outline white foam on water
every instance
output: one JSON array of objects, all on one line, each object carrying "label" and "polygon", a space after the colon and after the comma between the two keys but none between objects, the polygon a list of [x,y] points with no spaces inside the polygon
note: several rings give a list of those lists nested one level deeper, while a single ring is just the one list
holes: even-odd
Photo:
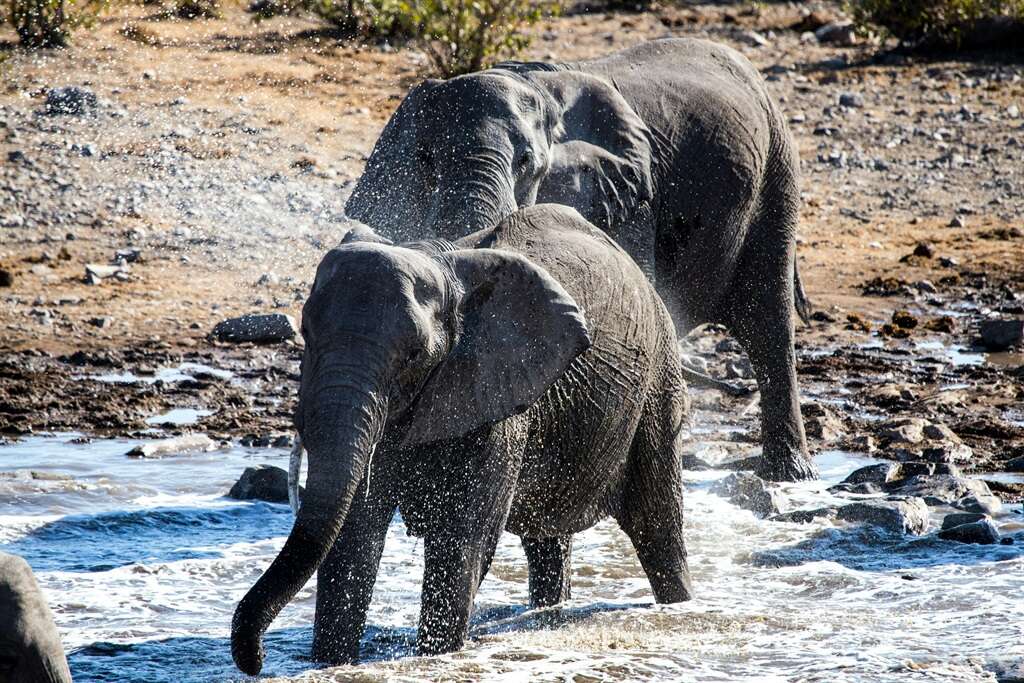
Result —
[{"label": "white foam on water", "polygon": [[188,425],[195,424],[200,418],[211,415],[215,412],[207,409],[183,408],[176,408],[161,414],[152,416],[145,419],[146,423],[152,425],[161,425],[165,424],[182,425]]},{"label": "white foam on water", "polygon": [[[413,644],[422,576],[422,541],[407,535],[399,517],[391,525],[367,623],[365,663],[344,673],[392,680],[783,681],[993,681],[990,662],[1024,660],[1024,546],[966,546],[928,538],[895,538],[822,519],[804,525],[761,520],[708,491],[726,471],[687,473],[687,541],[697,599],[680,605],[656,605],[628,538],[608,519],[574,538],[572,600],[555,608],[528,610],[527,568],[518,538],[505,533],[478,596],[470,641],[463,652],[432,658],[415,657]],[[63,438],[35,438],[0,449],[0,466],[67,473],[96,487],[20,494],[0,519],[2,548],[28,556],[52,605],[78,681],[241,681],[230,660],[229,631],[234,607],[277,554],[293,521],[287,506],[231,501],[221,496],[247,465],[265,461],[284,464],[288,451],[274,448],[258,455],[239,449],[181,459],[138,461],[123,456],[133,442],[121,440],[74,444]],[[268,675],[296,675],[314,666],[308,658],[315,599],[315,578],[283,611],[267,636]],[[817,457],[822,480],[781,486],[787,510],[835,503],[827,487],[870,460],[829,451]],[[1021,527],[1017,506],[996,521],[1007,533]],[[45,506],[30,503],[35,497],[51,501]]]}]

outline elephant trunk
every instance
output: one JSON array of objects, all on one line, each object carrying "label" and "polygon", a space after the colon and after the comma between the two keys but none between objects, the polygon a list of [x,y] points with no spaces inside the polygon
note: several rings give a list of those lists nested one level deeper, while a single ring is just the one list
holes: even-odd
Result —
[{"label": "elephant trunk", "polygon": [[505,160],[495,153],[475,153],[467,155],[462,164],[468,171],[452,181],[450,185],[438,193],[438,199],[434,204],[430,222],[435,228],[436,234],[443,238],[453,240],[479,230],[491,228],[516,211],[518,207],[513,180],[510,175],[509,169],[511,162]]},{"label": "elephant trunk", "polygon": [[262,636],[281,610],[307,582],[323,561],[340,533],[350,506],[386,420],[387,402],[374,393],[361,394],[353,389],[344,389],[320,402],[313,418],[305,421],[303,446],[307,449],[310,465],[306,488],[292,531],[278,556],[237,606],[232,624],[232,655],[239,669],[249,675],[259,674],[263,661]]}]

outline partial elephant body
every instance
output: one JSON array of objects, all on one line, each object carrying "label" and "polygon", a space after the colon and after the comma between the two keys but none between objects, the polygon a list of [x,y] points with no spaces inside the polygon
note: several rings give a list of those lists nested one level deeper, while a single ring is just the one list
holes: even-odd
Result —
[{"label": "partial elephant body", "polygon": [[52,614],[28,564],[18,556],[0,553],[0,679],[6,683],[71,683],[72,679]]},{"label": "partial elephant body", "polygon": [[659,603],[687,600],[691,595],[683,533],[681,455],[676,444],[685,425],[687,404],[672,320],[648,280],[621,248],[569,208],[545,204],[520,211],[493,228],[477,232],[453,244],[441,241],[392,247],[363,241],[346,244],[325,256],[302,318],[306,343],[297,423],[310,458],[306,492],[294,529],[279,557],[237,608],[232,637],[236,663],[249,674],[260,670],[259,637],[287,599],[318,569],[318,587],[313,656],[329,662],[355,661],[388,525],[399,508],[410,533],[424,537],[425,566],[418,646],[422,653],[450,652],[464,643],[474,598],[504,529],[522,536],[529,564],[531,602],[547,606],[570,596],[571,536],[612,515],[631,538]]},{"label": "partial elephant body", "polygon": [[799,208],[798,161],[784,120],[753,66],[733,49],[703,40],[667,39],[645,43],[594,61],[561,64],[513,63],[443,82],[429,81],[413,89],[386,127],[345,210],[385,235],[409,239],[435,235],[451,240],[494,225],[518,207],[546,201],[567,204],[614,238],[652,279],[680,330],[710,321],[727,325],[748,352],[762,393],[763,475],[776,480],[813,477],[800,415],[793,346],[793,305],[805,317],[807,306],[796,271],[794,246]]}]

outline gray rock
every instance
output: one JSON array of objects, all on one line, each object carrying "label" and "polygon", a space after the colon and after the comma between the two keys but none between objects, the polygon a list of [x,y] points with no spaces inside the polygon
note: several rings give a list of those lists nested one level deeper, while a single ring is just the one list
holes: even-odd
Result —
[{"label": "gray rock", "polygon": [[775,515],[771,517],[771,521],[801,523],[808,523],[816,519],[823,518],[831,518],[836,515],[837,507],[826,507],[817,509],[803,510],[797,510]]},{"label": "gray rock", "polygon": [[199,452],[207,452],[217,449],[217,444],[205,434],[190,434],[178,437],[146,443],[135,447],[128,451],[127,455],[133,457],[155,458],[170,455]]},{"label": "gray rock", "polygon": [[931,463],[954,465],[957,463],[967,462],[973,458],[973,449],[962,443],[943,443],[939,445],[923,449],[921,453],[922,459]]},{"label": "gray rock", "polygon": [[298,329],[295,319],[289,315],[277,313],[273,314],[252,314],[226,320],[217,324],[212,331],[212,337],[217,340],[234,343],[252,342],[262,344],[277,343],[293,339],[298,334]]},{"label": "gray rock", "polygon": [[961,439],[947,426],[941,423],[928,423],[923,428],[923,436],[931,440],[944,441],[948,441],[954,443],[962,443]]},{"label": "gray rock", "polygon": [[877,434],[880,438],[896,443],[917,444],[925,440],[923,431],[928,422],[921,418],[899,418],[884,422],[878,429]]},{"label": "gray rock", "polygon": [[946,515],[943,519],[941,529],[944,531],[951,528],[988,519],[987,515],[979,513],[962,513],[953,513]]},{"label": "gray rock", "polygon": [[880,463],[873,465],[865,466],[854,471],[843,480],[842,484],[856,484],[865,483],[884,484],[900,477],[901,471],[901,466],[895,463]]},{"label": "gray rock", "polygon": [[987,320],[982,322],[980,326],[980,332],[983,344],[988,350],[999,351],[1020,345],[1024,342],[1024,319],[1016,319],[1014,320]]},{"label": "gray rock", "polygon": [[964,497],[954,502],[953,507],[973,513],[979,513],[991,515],[998,514],[1002,509],[1002,502],[993,494],[984,494],[976,493]]},{"label": "gray rock", "polygon": [[836,516],[843,521],[868,524],[896,533],[920,535],[927,531],[929,515],[927,506],[922,498],[910,497],[902,500],[879,500],[854,503],[837,508]]},{"label": "gray rock", "polygon": [[[239,500],[259,500],[275,503],[288,503],[288,475],[287,471],[279,467],[264,464],[259,466],[246,468],[239,479],[228,492],[227,497]],[[305,490],[300,486],[300,497]]]},{"label": "gray rock", "polygon": [[94,114],[98,105],[98,101],[94,92],[87,88],[76,86],[66,86],[50,89],[47,93],[45,104],[45,113],[51,115],[69,115],[80,116]]},{"label": "gray rock", "polygon": [[889,490],[903,495],[921,497],[930,505],[953,505],[969,496],[974,496],[978,498],[993,497],[991,491],[985,482],[952,474],[936,474],[934,475],[917,475],[889,486]]},{"label": "gray rock", "polygon": [[1021,457],[1014,458],[1004,463],[1003,469],[1008,472],[1024,472],[1024,456],[1019,456]]},{"label": "gray rock", "polygon": [[985,545],[999,543],[1000,535],[991,521],[987,519],[957,526],[939,532],[938,537],[942,539],[961,543]]},{"label": "gray rock", "polygon": [[852,108],[863,108],[865,104],[863,97],[861,94],[853,92],[844,92],[839,95],[838,101],[840,105]]},{"label": "gray rock", "polygon": [[766,517],[778,513],[780,509],[776,492],[768,488],[765,482],[756,475],[746,472],[738,472],[729,475],[715,484],[711,489],[712,493],[724,497],[737,506],[750,511],[761,517]]},{"label": "gray rock", "polygon": [[833,442],[843,436],[845,430],[842,422],[831,410],[820,404],[810,403],[802,406],[806,435],[828,442]]},{"label": "gray rock", "polygon": [[836,21],[825,25],[814,31],[814,37],[821,43],[828,43],[847,47],[855,45],[858,41],[857,34],[852,22],[840,22]]}]

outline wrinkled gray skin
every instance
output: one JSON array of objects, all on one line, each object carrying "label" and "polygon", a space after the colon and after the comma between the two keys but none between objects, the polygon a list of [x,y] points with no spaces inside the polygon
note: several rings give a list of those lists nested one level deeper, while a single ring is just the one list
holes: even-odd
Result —
[{"label": "wrinkled gray skin", "polygon": [[18,556],[0,552],[0,681],[7,683],[71,683],[72,679],[58,633],[50,610],[35,580],[32,570],[25,560]]},{"label": "wrinkled gray skin", "polygon": [[306,489],[293,530],[279,555],[237,607],[232,629],[233,656],[241,671],[255,675],[262,665],[261,637],[276,615],[317,570],[318,575],[313,657],[333,664],[355,661],[387,529],[398,507],[410,533],[424,538],[425,566],[417,648],[425,654],[456,650],[463,644],[473,601],[503,529],[521,536],[528,560],[531,602],[550,605],[569,597],[571,537],[610,514],[631,538],[658,602],[684,601],[692,596],[683,537],[681,459],[676,443],[685,424],[687,406],[672,320],[646,278],[622,249],[566,206],[534,206],[453,245],[445,241],[394,246],[355,239],[326,254],[303,310],[304,354],[296,424],[310,460]]},{"label": "wrinkled gray skin", "polygon": [[761,392],[763,452],[758,474],[773,480],[796,480],[817,476],[807,452],[796,382],[792,312],[794,301],[805,320],[808,306],[795,270],[794,242],[799,209],[798,160],[784,120],[752,65],[733,49],[703,40],[667,39],[646,43],[594,61],[564,64],[514,63],[445,81],[427,81],[412,90],[386,126],[346,207],[348,215],[395,239],[415,239],[433,235],[453,239],[493,225],[519,207],[547,201],[570,205],[620,243],[651,277],[682,332],[707,321],[727,325],[749,354]]}]

